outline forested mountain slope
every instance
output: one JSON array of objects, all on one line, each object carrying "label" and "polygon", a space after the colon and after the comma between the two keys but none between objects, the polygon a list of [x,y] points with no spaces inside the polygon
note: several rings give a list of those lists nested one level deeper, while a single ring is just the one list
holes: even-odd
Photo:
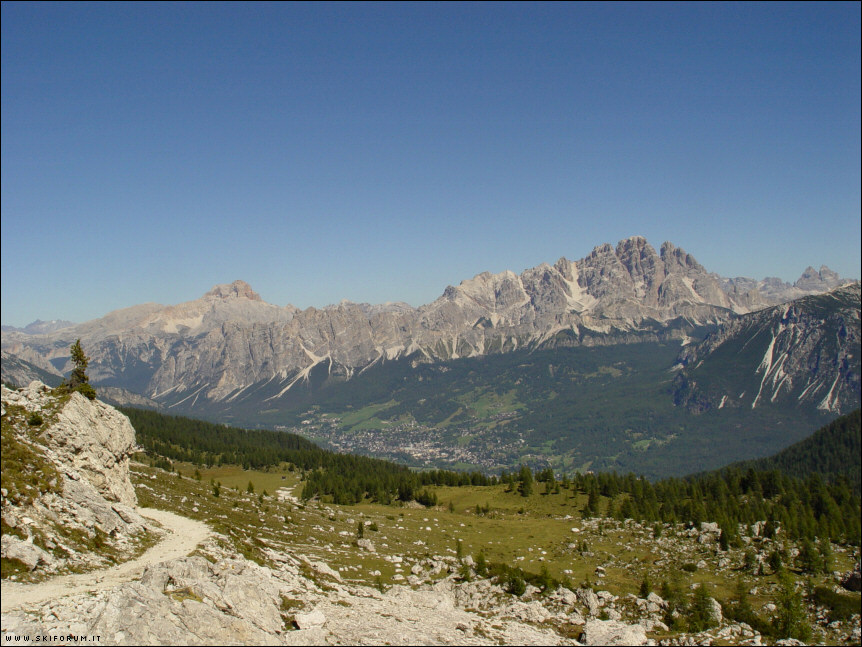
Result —
[{"label": "forested mountain slope", "polygon": [[836,419],[807,438],[793,445],[773,456],[740,463],[730,466],[745,469],[751,468],[760,471],[778,470],[795,477],[803,478],[813,473],[817,473],[830,480],[846,479],[857,496],[862,488],[862,420],[859,408],[851,413]]}]

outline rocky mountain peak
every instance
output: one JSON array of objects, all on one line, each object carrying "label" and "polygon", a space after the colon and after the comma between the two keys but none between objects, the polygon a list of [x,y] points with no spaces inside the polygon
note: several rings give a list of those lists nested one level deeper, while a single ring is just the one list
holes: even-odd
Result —
[{"label": "rocky mountain peak", "polygon": [[617,245],[617,253],[619,254],[622,249],[630,249],[649,250],[653,253],[656,253],[645,237],[638,235],[634,235],[627,238],[620,240]]},{"label": "rocky mountain peak", "polygon": [[649,244],[645,238],[638,236],[633,236],[619,242],[616,249],[616,255],[635,280],[661,281],[664,268],[660,268],[661,260],[653,247]]},{"label": "rocky mountain peak", "polygon": [[587,259],[595,259],[609,256],[614,254],[614,247],[609,243],[604,243],[593,248]]},{"label": "rocky mountain peak", "polygon": [[674,266],[685,270],[691,270],[706,273],[706,270],[697,262],[695,258],[680,247],[675,247],[672,243],[665,241],[661,247],[661,258],[667,266],[669,271],[673,271]]},{"label": "rocky mountain peak", "polygon": [[236,280],[229,284],[222,284],[216,285],[208,292],[203,297],[211,297],[223,299],[240,298],[244,298],[256,301],[262,301],[260,295],[252,289],[250,285],[244,281],[240,280]]},{"label": "rocky mountain peak", "polygon": [[[643,328],[671,326],[660,334],[677,334],[677,319],[706,325],[812,293],[824,292],[843,283],[829,268],[808,269],[795,287],[777,280],[730,279],[708,274],[692,255],[666,241],[658,252],[642,236],[632,236],[614,244],[599,245],[580,261],[561,258],[553,265],[543,263],[518,274],[508,270],[498,273],[484,272],[447,287],[439,299],[415,309],[406,304],[373,305],[342,302],[322,309],[267,305],[244,280],[216,286],[201,299],[167,307],[148,304],[113,313],[105,318],[43,336],[3,331],[3,371],[29,363],[45,372],[25,376],[49,380],[68,357],[67,347],[80,337],[91,358],[95,384],[119,387],[163,403],[228,401],[233,395],[252,393],[251,385],[278,379],[285,393],[324,358],[340,366],[347,376],[383,358],[390,359],[418,352],[428,361],[503,352],[526,346],[578,344],[598,331],[609,344],[640,338]],[[193,391],[201,391],[201,398],[188,399]]]},{"label": "rocky mountain peak", "polygon": [[825,265],[821,265],[819,271],[810,266],[807,267],[798,280],[794,283],[794,287],[807,291],[831,289],[841,284],[842,280],[840,276]]}]

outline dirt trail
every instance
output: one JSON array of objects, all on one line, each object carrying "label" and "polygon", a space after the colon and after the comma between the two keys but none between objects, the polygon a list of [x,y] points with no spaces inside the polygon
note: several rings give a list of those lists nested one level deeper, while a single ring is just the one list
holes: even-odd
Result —
[{"label": "dirt trail", "polygon": [[35,605],[46,601],[80,593],[100,591],[140,577],[146,567],[153,564],[185,556],[211,535],[211,530],[204,523],[161,510],[145,508],[137,511],[143,516],[159,522],[167,533],[160,542],[135,559],[113,567],[88,573],[65,575],[35,584],[26,584],[2,581],[2,613],[22,607]]}]

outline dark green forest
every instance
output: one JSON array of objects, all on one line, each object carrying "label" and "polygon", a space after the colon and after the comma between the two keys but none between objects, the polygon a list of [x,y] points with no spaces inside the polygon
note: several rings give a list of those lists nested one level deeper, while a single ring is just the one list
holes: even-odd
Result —
[{"label": "dark green forest", "polygon": [[836,419],[807,438],[770,457],[740,463],[733,466],[742,469],[752,468],[759,471],[779,470],[783,473],[803,479],[813,473],[817,473],[829,481],[834,481],[846,478],[854,494],[859,496],[862,483],[862,473],[860,457],[862,453],[862,422],[860,422],[860,410],[858,409],[849,414]]},{"label": "dark green forest", "polygon": [[640,473],[652,478],[675,476],[718,468],[730,462],[771,455],[808,435],[833,417],[821,411],[765,405],[755,408],[725,408],[696,415],[674,404],[675,374],[672,370],[680,349],[678,343],[642,343],[610,346],[544,349],[415,364],[408,358],[379,363],[346,381],[327,382],[328,368],[322,365],[306,382],[293,388],[271,410],[235,402],[230,413],[238,426],[299,426],[311,408],[343,420],[340,433],[349,433],[354,427],[351,413],[374,408],[373,417],[363,418],[362,429],[374,428],[392,435],[392,428],[405,419],[413,420],[442,442],[467,447],[502,468],[512,469],[525,462],[535,470],[550,466],[559,472],[581,469]]}]

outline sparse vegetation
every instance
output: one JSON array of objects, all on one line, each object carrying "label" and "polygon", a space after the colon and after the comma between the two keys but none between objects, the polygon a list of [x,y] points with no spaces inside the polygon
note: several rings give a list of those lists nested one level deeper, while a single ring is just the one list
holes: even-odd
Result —
[{"label": "sparse vegetation", "polygon": [[35,414],[43,421],[34,426],[34,415],[21,407],[12,405],[6,408],[6,414],[2,419],[2,439],[0,480],[10,502],[16,505],[28,505],[41,494],[62,491],[62,482],[54,465],[44,457],[38,433],[40,427],[44,422],[42,414]]}]

